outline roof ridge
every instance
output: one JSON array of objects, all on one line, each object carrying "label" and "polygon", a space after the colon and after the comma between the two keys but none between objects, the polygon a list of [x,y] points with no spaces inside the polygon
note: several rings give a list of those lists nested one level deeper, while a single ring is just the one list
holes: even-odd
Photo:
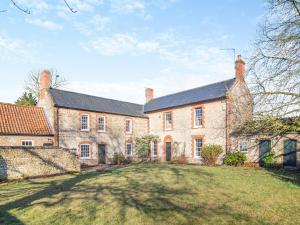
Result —
[{"label": "roof ridge", "polygon": [[176,92],[171,94],[166,95],[155,98],[154,97],[151,101],[147,102],[149,103],[154,100],[160,99],[166,97],[174,95],[181,93],[188,92],[186,91],[191,91],[199,88],[203,88],[211,85],[215,85],[220,83],[224,83],[235,79],[236,78],[232,78],[230,79],[225,80],[221,81],[220,81],[213,83],[212,83],[205,85],[189,89],[187,89],[183,91]]},{"label": "roof ridge", "polygon": [[20,107],[27,108],[35,108],[42,109],[42,107],[36,106],[31,106],[23,105],[19,105],[11,103],[0,102],[0,105],[5,105],[18,107],[22,108]]},{"label": "roof ridge", "polygon": [[82,93],[81,93],[73,91],[65,90],[55,88],[51,88],[49,89],[56,90],[66,92],[72,93],[75,94],[85,95],[86,96],[99,98],[103,99],[116,101],[119,102],[133,104],[139,106],[143,106],[143,104],[134,103],[126,101],[119,100],[108,98],[98,96]]}]

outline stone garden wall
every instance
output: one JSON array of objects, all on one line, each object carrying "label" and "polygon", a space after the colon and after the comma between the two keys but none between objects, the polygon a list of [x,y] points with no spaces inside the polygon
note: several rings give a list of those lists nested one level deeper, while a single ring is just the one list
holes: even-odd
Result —
[{"label": "stone garden wall", "polygon": [[73,172],[80,172],[80,165],[78,156],[71,149],[53,148],[33,147],[29,148],[15,147],[0,147],[0,180],[13,179],[17,179],[29,177],[44,176]]}]

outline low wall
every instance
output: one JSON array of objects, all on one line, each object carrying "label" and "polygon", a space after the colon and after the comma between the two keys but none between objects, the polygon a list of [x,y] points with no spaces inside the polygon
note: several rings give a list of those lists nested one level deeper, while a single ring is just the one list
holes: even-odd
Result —
[{"label": "low wall", "polygon": [[41,176],[45,176],[64,173],[75,172],[80,172],[80,164],[78,156],[70,149],[55,148],[32,147],[28,148],[16,147],[0,147],[0,180],[13,179],[17,179],[29,177]]}]

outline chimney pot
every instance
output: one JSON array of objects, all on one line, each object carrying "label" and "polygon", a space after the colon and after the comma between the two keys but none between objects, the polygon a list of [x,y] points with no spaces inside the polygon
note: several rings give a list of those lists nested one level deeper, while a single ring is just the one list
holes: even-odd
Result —
[{"label": "chimney pot", "polygon": [[240,54],[239,56],[238,54],[237,59],[235,62],[235,72],[236,78],[243,81],[245,76],[245,63],[242,58]]},{"label": "chimney pot", "polygon": [[146,99],[146,103],[147,103],[153,99],[154,95],[154,90],[151,88],[146,88],[145,93]]}]

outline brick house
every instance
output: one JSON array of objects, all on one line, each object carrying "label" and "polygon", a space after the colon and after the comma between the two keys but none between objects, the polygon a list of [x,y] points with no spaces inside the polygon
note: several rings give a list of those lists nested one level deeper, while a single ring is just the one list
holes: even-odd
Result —
[{"label": "brick house", "polygon": [[0,103],[0,146],[21,146],[25,147],[34,146],[38,146],[53,145],[54,136],[50,124],[49,124],[45,114],[43,108],[37,107],[23,106],[19,106],[12,104],[4,103]]},{"label": "brick house", "polygon": [[253,137],[247,139],[232,135],[244,122],[252,120],[253,104],[250,92],[244,79],[245,71],[245,64],[239,55],[235,65],[235,77],[231,79],[157,98],[154,98],[154,89],[146,88],[146,103],[142,105],[50,88],[50,74],[46,71],[42,72],[40,79],[40,95],[38,106],[43,108],[54,133],[54,144],[65,148],[76,149],[82,164],[93,165],[100,163],[111,163],[114,152],[121,152],[128,157],[135,157],[135,138],[147,134],[158,135],[162,140],[158,143],[151,143],[151,158],[156,158],[162,161],[169,161],[183,153],[191,163],[201,163],[201,148],[207,144],[220,144],[224,150],[224,154],[228,151],[242,151],[246,153],[251,161],[255,161],[253,156],[259,154],[260,148],[250,148]]},{"label": "brick house", "polygon": [[40,85],[41,91],[38,106],[43,108],[54,131],[54,144],[67,148],[76,149],[81,158],[81,164],[93,165],[102,162],[110,163],[114,152],[122,152],[126,156],[133,157],[135,153],[134,146],[135,138],[146,134],[152,134],[160,136],[161,142],[151,144],[152,158],[157,158],[164,161],[169,161],[173,158],[184,153],[192,163],[201,163],[200,151],[204,144],[220,144],[225,151],[233,149],[233,138],[230,134],[235,127],[239,124],[252,118],[252,98],[244,80],[245,64],[239,55],[236,64],[236,77],[231,79],[154,99],[154,89],[146,88],[146,103],[141,105],[72,92],[50,88],[50,77],[47,71],[42,72],[40,79]]}]

